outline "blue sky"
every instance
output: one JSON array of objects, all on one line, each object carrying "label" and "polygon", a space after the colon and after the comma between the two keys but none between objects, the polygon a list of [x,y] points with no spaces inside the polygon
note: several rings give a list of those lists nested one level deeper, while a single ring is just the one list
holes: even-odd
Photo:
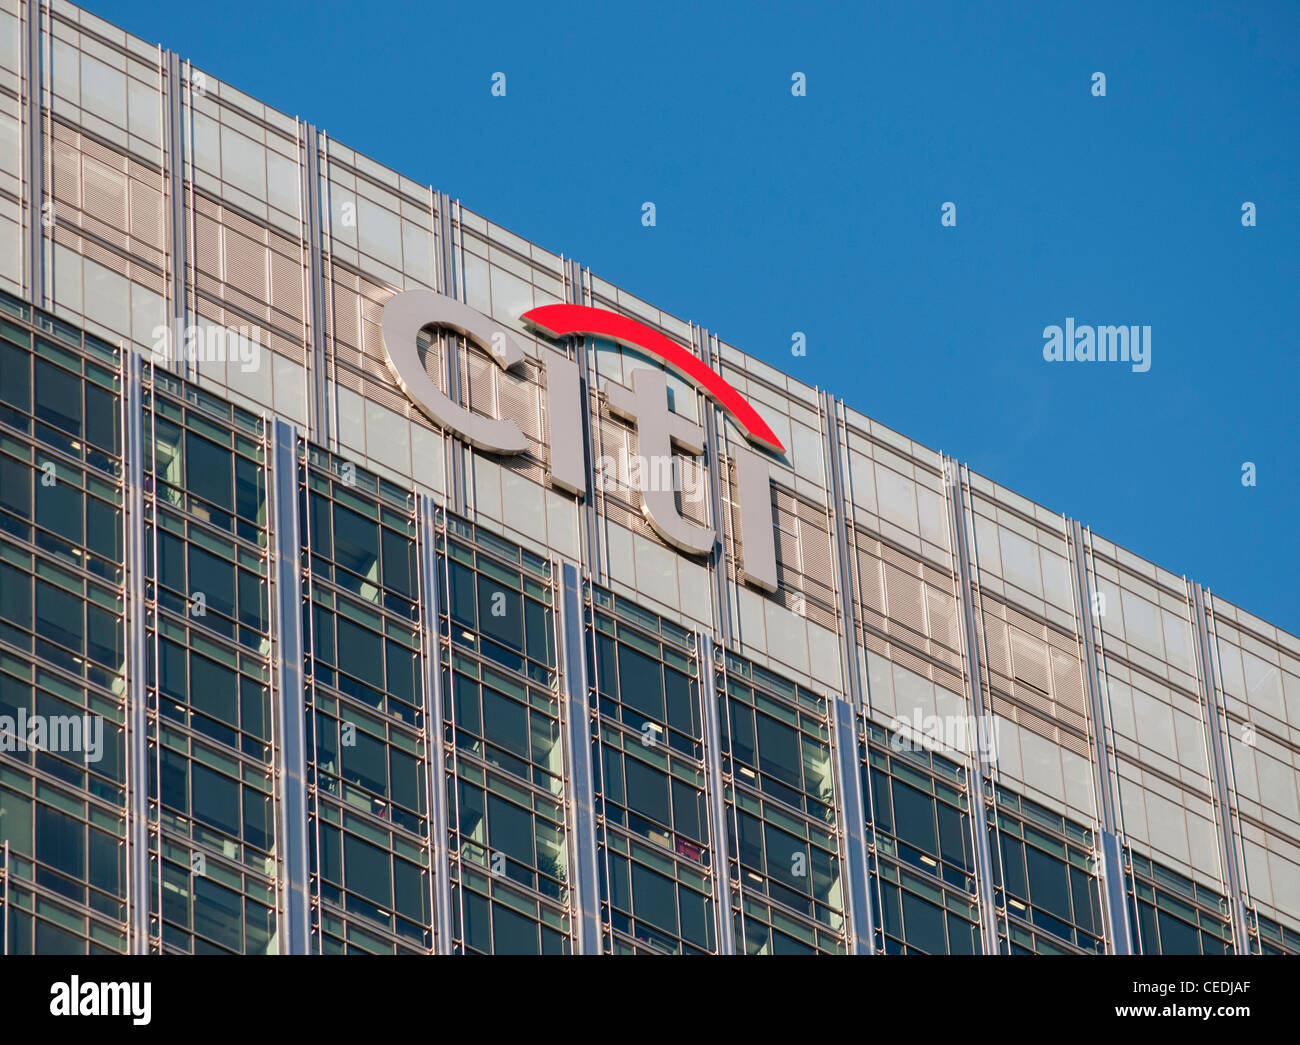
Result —
[{"label": "blue sky", "polygon": [[[406,3],[353,4],[229,0],[221,6],[90,0],[90,9],[363,152],[666,309],[991,477],[1294,633],[1300,633],[1300,554],[1295,549],[1300,492],[1295,425],[1300,399],[1296,305],[1300,303],[1300,5],[1288,2],[1220,3],[948,4],[679,4]],[[1152,369],[1141,374],[1121,364],[1044,363],[1043,329],[1070,316],[1080,324],[1152,326]],[[807,334],[807,357],[790,356],[791,332]],[[940,227],[943,202],[957,204],[957,227]],[[1242,228],[1242,202],[1256,203],[1258,226]],[[806,73],[807,97],[791,96],[792,73]],[[642,202],[656,203],[657,226],[641,226]],[[506,97],[491,97],[492,73],[506,73]],[[1106,73],[1106,98],[1091,95],[1093,72]],[[1241,485],[1245,461],[1257,466],[1257,486]]]}]

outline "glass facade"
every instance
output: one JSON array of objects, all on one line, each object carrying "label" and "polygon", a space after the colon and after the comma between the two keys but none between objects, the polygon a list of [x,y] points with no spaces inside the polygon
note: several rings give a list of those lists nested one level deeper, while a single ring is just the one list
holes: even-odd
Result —
[{"label": "glass facade", "polygon": [[564,777],[551,564],[465,522],[442,516],[438,545],[438,582],[444,586],[438,634],[447,640],[440,665],[445,703],[444,751],[449,816],[447,838],[455,953],[563,954],[571,950],[568,830],[565,818]]},{"label": "glass facade", "polygon": [[827,699],[736,656],[726,656],[723,668],[715,671],[715,692],[722,724],[722,770],[726,784],[726,824],[730,833],[729,876],[738,953],[839,953],[845,950],[845,922]]},{"label": "glass facade", "polygon": [[694,635],[601,589],[594,589],[588,614],[590,683],[597,709],[592,725],[592,762],[597,800],[597,853],[605,950],[612,953],[705,953],[717,950],[716,898],[711,870],[717,859],[707,813],[705,739]]},{"label": "glass facade", "polygon": [[432,825],[429,813],[429,759],[424,740],[425,702],[420,670],[420,626],[414,500],[367,475],[358,477],[333,455],[315,450],[298,461],[302,595],[307,736],[308,844],[311,857],[314,937],[320,953],[408,953],[432,947],[431,874]]},{"label": "glass facade", "polygon": [[[127,801],[124,732],[125,717],[122,438],[119,410],[121,352],[48,319],[36,329],[20,320],[0,319],[0,753],[0,840],[4,853],[4,939],[7,953],[113,953],[127,950],[125,848]],[[19,727],[22,722],[44,724],[43,735]]]},{"label": "glass facade", "polygon": [[[1300,640],[945,457],[334,140],[62,0],[29,26],[30,5],[0,0],[0,183],[0,949],[5,953],[1300,953]],[[683,553],[659,537],[629,463],[639,452],[638,422],[610,406],[654,360],[603,339],[545,339],[519,318],[529,308],[563,301],[631,316],[688,350],[749,400],[788,450],[762,456],[771,503],[743,504],[747,445],[725,413],[675,373],[666,374],[667,415],[703,449],[671,446],[682,520],[717,537],[711,552]],[[528,444],[520,455],[489,454],[419,412],[387,369],[380,316],[394,294],[419,288],[455,298],[511,333],[526,358],[509,372],[453,331],[427,331],[419,356],[437,390],[473,415],[513,421]],[[554,475],[552,378],[562,362],[576,373],[587,490]],[[775,586],[753,584],[754,518],[770,523]]]},{"label": "glass facade", "polygon": [[911,748],[873,724],[865,724],[865,735],[859,735],[862,786],[870,801],[867,826],[876,854],[872,869],[873,892],[880,911],[885,953],[977,954],[982,952],[966,769],[936,753]]}]

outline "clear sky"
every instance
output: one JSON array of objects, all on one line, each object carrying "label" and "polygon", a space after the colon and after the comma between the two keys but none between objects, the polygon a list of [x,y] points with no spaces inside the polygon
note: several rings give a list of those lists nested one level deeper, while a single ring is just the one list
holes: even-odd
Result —
[{"label": "clear sky", "polygon": [[[463,201],[466,206],[789,373],[1034,500],[1291,631],[1300,634],[1300,472],[1295,439],[1300,396],[1296,307],[1300,294],[1300,4],[1288,0],[1255,3],[889,4],[391,2],[380,4],[223,0],[222,5],[88,0],[89,9],[386,164]],[[1043,361],[1044,329],[1069,317],[1079,324],[1151,326],[1151,368]],[[792,332],[806,334],[807,356],[791,357]],[[656,227],[641,225],[643,202],[656,204]],[[956,227],[941,226],[941,206],[956,204]],[[1244,202],[1256,204],[1257,226],[1242,227]],[[793,73],[806,74],[806,97],[792,96]],[[490,93],[495,72],[506,73],[505,97]],[[1092,95],[1094,72],[1106,74],[1105,98]],[[1243,486],[1243,463],[1256,465],[1256,486]]]}]

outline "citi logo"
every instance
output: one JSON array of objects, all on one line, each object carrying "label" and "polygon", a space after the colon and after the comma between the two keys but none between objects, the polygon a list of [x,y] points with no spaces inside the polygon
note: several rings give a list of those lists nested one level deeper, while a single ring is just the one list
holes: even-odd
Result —
[{"label": "citi logo", "polygon": [[1102,326],[1076,325],[1073,317],[1067,317],[1064,328],[1054,325],[1045,327],[1042,335],[1044,339],[1043,358],[1049,362],[1118,362],[1131,363],[1132,372],[1143,373],[1149,371],[1151,364],[1151,326]]},{"label": "citi logo", "polygon": [[55,982],[51,987],[50,1013],[55,1016],[130,1016],[133,1024],[139,1026],[149,1025],[151,1018],[151,983],[82,981],[75,975],[67,982]]},{"label": "citi logo", "polygon": [[[418,335],[428,326],[452,329],[486,352],[504,372],[525,360],[523,348],[497,322],[457,300],[431,291],[417,290],[396,294],[385,306],[381,321],[383,342],[390,370],[405,394],[434,423],[461,436],[479,450],[507,456],[525,453],[529,440],[514,421],[477,415],[449,398],[428,375],[418,350]],[[678,507],[676,483],[655,478],[678,450],[697,457],[705,452],[705,430],[669,409],[665,373],[641,368],[634,373],[631,390],[616,385],[606,391],[610,410],[636,426],[640,457],[656,466],[630,469],[646,521],[662,540],[687,554],[711,554],[720,536],[716,528],[687,521]],[[786,450],[772,429],[740,393],[682,345],[629,317],[590,306],[555,304],[531,309],[521,316],[525,323],[552,340],[585,334],[608,339],[659,360],[717,404],[755,447],[782,455]],[[582,498],[587,495],[589,467],[584,432],[586,401],[579,365],[568,356],[547,348],[542,351],[552,484]],[[740,521],[741,580],[770,592],[778,588],[769,469],[766,458],[733,440],[728,451],[734,465]]]}]

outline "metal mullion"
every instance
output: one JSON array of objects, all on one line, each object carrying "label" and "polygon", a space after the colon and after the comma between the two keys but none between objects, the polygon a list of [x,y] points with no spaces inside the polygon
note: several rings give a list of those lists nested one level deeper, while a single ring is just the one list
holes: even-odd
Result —
[{"label": "metal mullion", "polygon": [[983,753],[983,685],[974,605],[962,468],[954,459],[946,458],[944,462],[950,533],[957,571],[955,579],[959,588],[968,694],[977,739],[970,760],[971,778],[969,782],[971,831],[976,863],[977,896],[981,913],[982,938],[985,954],[1000,954],[997,914],[993,898],[994,880],[985,805]]},{"label": "metal mullion", "polygon": [[444,742],[444,696],[442,692],[440,611],[440,593],[435,506],[431,497],[422,494],[417,503],[417,527],[420,569],[421,636],[425,674],[427,779],[429,787],[431,884],[435,948],[439,954],[452,954],[453,924],[451,913],[449,838]]},{"label": "metal mullion", "polygon": [[709,798],[708,811],[712,855],[711,870],[715,892],[715,920],[718,931],[717,950],[723,954],[736,954],[736,945],[730,895],[730,872],[727,858],[730,850],[726,818],[725,793],[722,772],[721,735],[714,678],[714,644],[710,636],[697,632],[696,658],[698,686],[705,728],[705,750]]},{"label": "metal mullion", "polygon": [[284,931],[280,946],[295,954],[310,954],[310,865],[307,858],[308,822],[305,744],[305,692],[303,670],[300,519],[298,510],[300,486],[297,430],[294,426],[278,418],[273,421],[273,443],[268,476],[268,504],[273,538],[267,548],[274,547],[275,606],[272,618],[278,656],[274,691],[278,694],[276,760],[280,802],[278,824],[284,844],[283,863],[277,874]]},{"label": "metal mullion", "polygon": [[127,638],[127,690],[125,706],[127,785],[127,888],[129,949],[136,953],[148,953],[150,937],[148,814],[146,648],[144,477],[142,413],[142,362],[139,355],[123,348],[121,361],[124,498],[125,604],[124,632]]},{"label": "metal mullion", "polygon": [[581,576],[576,565],[568,561],[552,560],[560,568],[553,573],[559,580],[559,596],[556,616],[563,664],[561,693],[568,745],[566,792],[571,815],[565,818],[572,831],[570,849],[576,865],[573,878],[571,908],[576,914],[579,954],[593,954],[601,952],[601,929],[593,769],[591,759],[591,713],[586,656],[584,601]]},{"label": "metal mullion", "polygon": [[1211,783],[1218,813],[1219,838],[1224,874],[1224,891],[1227,896],[1237,953],[1248,954],[1250,937],[1244,914],[1244,890],[1238,858],[1229,785],[1232,769],[1229,749],[1225,748],[1221,723],[1214,652],[1210,642],[1207,610],[1205,604],[1206,593],[1201,585],[1193,581],[1186,581],[1191,620],[1195,633],[1198,673],[1200,681],[1203,723],[1206,736]]},{"label": "metal mullion", "polygon": [[1092,613],[1092,575],[1085,530],[1077,520],[1069,520],[1067,537],[1074,584],[1077,629],[1084,655],[1085,690],[1089,703],[1089,717],[1093,738],[1093,755],[1092,766],[1097,786],[1099,828],[1101,832],[1101,898],[1104,906],[1105,932],[1113,953],[1128,954],[1133,953],[1133,941],[1128,919],[1126,879],[1124,874],[1110,754],[1111,747],[1107,739],[1107,705],[1101,680],[1102,666],[1096,655],[1101,630]]}]

